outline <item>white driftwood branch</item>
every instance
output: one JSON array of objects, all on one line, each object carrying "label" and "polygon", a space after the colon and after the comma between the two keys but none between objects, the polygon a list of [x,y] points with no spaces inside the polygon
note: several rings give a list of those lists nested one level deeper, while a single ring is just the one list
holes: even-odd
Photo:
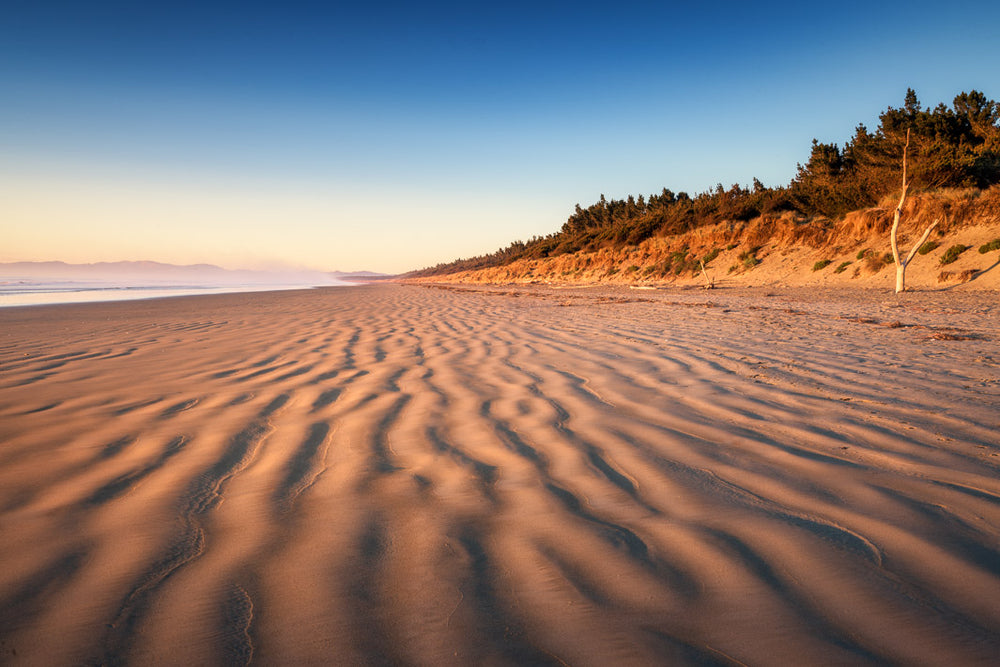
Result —
[{"label": "white driftwood branch", "polygon": [[[897,267],[901,266],[897,242],[897,232],[908,187],[906,176],[907,158],[907,152],[910,136],[910,130],[907,129],[906,141],[904,145],[902,172],[902,183],[901,196],[897,207],[894,213],[894,220],[891,232],[891,247],[894,260]],[[897,291],[899,291],[897,284]]]},{"label": "white driftwood branch", "polygon": [[935,220],[932,224],[927,227],[920,239],[913,247],[907,257],[903,264],[905,268],[910,262],[927,239],[931,232],[938,224],[940,220]]},{"label": "white driftwood branch", "polygon": [[890,238],[892,253],[896,269],[896,284],[895,293],[905,292],[905,271],[908,265],[915,256],[930,234],[937,226],[939,221],[937,219],[927,227],[920,238],[912,248],[905,259],[900,258],[897,239],[897,235],[904,203],[909,184],[906,177],[907,165],[907,155],[910,138],[910,131],[908,128],[904,147],[902,165],[902,185],[899,203],[894,213],[894,218]]},{"label": "white driftwood branch", "polygon": [[709,277],[707,273],[705,265],[703,260],[700,260],[701,270],[706,282],[706,289],[714,289],[714,283]]}]

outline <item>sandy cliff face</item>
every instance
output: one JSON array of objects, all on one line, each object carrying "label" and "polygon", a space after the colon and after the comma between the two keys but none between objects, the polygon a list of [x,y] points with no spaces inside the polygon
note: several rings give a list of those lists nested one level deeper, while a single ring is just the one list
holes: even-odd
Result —
[{"label": "sandy cliff face", "polygon": [[[894,289],[895,277],[889,238],[895,202],[886,202],[880,207],[854,212],[837,221],[821,218],[801,218],[789,213],[742,222],[723,222],[676,236],[651,238],[638,245],[515,261],[509,265],[428,278],[432,282],[592,284],[597,283],[657,286],[706,284],[699,260],[705,260],[707,275],[718,286],[820,285]],[[945,191],[908,198],[902,215],[899,236],[900,255],[905,257],[930,223],[939,221],[928,241],[938,245],[922,255],[916,255],[906,269],[906,286],[918,289],[1000,289],[1000,248],[980,253],[979,248],[1000,237],[1000,186],[986,191]],[[952,262],[942,263],[947,252],[956,245],[969,247]]]}]

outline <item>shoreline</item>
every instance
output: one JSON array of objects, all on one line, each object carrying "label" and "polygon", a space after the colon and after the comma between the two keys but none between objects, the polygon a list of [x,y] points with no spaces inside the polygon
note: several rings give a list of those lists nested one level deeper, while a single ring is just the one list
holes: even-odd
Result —
[{"label": "shoreline", "polygon": [[376,284],[349,289],[238,293],[0,309],[0,661],[11,664],[174,661],[192,663],[548,663],[588,664],[988,663],[1000,650],[1000,444],[1000,304],[978,292],[913,292],[796,288],[664,289]]},{"label": "shoreline", "polygon": [[[11,290],[0,292],[0,308],[10,308],[47,305],[63,305],[93,303],[104,303],[195,296],[318,289],[325,287],[342,287],[351,285],[346,283],[342,285],[322,285],[310,286],[306,285],[190,286],[160,286],[156,285],[95,287]],[[22,302],[26,299],[36,298],[40,296],[49,297],[45,300]]]}]

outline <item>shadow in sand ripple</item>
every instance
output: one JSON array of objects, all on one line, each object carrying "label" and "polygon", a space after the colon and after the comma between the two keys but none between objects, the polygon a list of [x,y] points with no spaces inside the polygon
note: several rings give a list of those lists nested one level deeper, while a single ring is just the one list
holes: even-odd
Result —
[{"label": "shadow in sand ripple", "polygon": [[498,590],[502,584],[499,573],[482,544],[480,536],[470,527],[466,527],[458,534],[458,540],[469,558],[471,595],[475,605],[474,614],[477,628],[488,644],[479,648],[481,661],[493,656],[514,664],[547,665],[566,665],[563,661],[533,645],[522,622],[503,603]]},{"label": "shadow in sand ripple", "polygon": [[315,400],[312,405],[311,411],[315,412],[334,403],[338,399],[342,392],[342,390],[338,388],[325,390]]},{"label": "shadow in sand ripple", "polygon": [[330,431],[329,425],[325,422],[319,422],[311,425],[306,439],[295,452],[285,468],[285,472],[274,493],[275,506],[281,510],[286,510],[305,489],[309,487],[320,473],[316,460],[321,447],[326,440]]},{"label": "shadow in sand ripple", "polygon": [[74,578],[83,565],[88,553],[81,548],[66,553],[22,581],[18,587],[0,598],[0,637],[9,637],[13,630],[19,626],[30,624]]},{"label": "shadow in sand ripple", "polygon": [[162,420],[170,419],[178,414],[189,410],[198,404],[200,399],[196,398],[181,401],[169,407],[162,412],[159,417]]},{"label": "shadow in sand ripple", "polygon": [[84,506],[99,506],[125,493],[134,487],[143,479],[160,468],[172,457],[181,451],[186,443],[186,438],[182,436],[177,436],[167,443],[159,455],[152,463],[115,478],[101,486],[83,501]]},{"label": "shadow in sand ripple", "polygon": [[381,570],[382,562],[387,556],[389,539],[383,519],[377,515],[372,515],[364,529],[358,547],[358,555],[362,567],[356,570],[356,576],[348,585],[348,595],[352,605],[352,615],[357,627],[353,634],[360,650],[371,664],[390,665],[408,664],[398,640],[392,632],[390,616],[392,610],[388,606],[387,601],[383,599]]},{"label": "shadow in sand ripple", "polygon": [[241,586],[233,585],[230,590],[223,611],[222,654],[226,665],[249,665],[253,659],[254,647],[251,634],[251,629],[253,618],[253,604],[249,594]]},{"label": "shadow in sand ripple", "polygon": [[439,435],[438,430],[432,426],[427,428],[426,433],[428,440],[437,451],[448,454],[461,464],[470,468],[484,495],[493,503],[498,503],[495,487],[499,471],[498,467],[488,464],[473,457],[446,441]]}]

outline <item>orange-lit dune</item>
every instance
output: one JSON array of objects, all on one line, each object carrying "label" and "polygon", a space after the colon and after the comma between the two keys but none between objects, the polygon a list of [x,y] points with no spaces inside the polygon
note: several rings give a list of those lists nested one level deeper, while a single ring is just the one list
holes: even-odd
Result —
[{"label": "orange-lit dune", "polygon": [[989,664],[1000,656],[1000,311],[995,295],[791,290],[651,291],[380,286],[1,310],[0,329],[0,663],[7,664],[644,664]]}]

